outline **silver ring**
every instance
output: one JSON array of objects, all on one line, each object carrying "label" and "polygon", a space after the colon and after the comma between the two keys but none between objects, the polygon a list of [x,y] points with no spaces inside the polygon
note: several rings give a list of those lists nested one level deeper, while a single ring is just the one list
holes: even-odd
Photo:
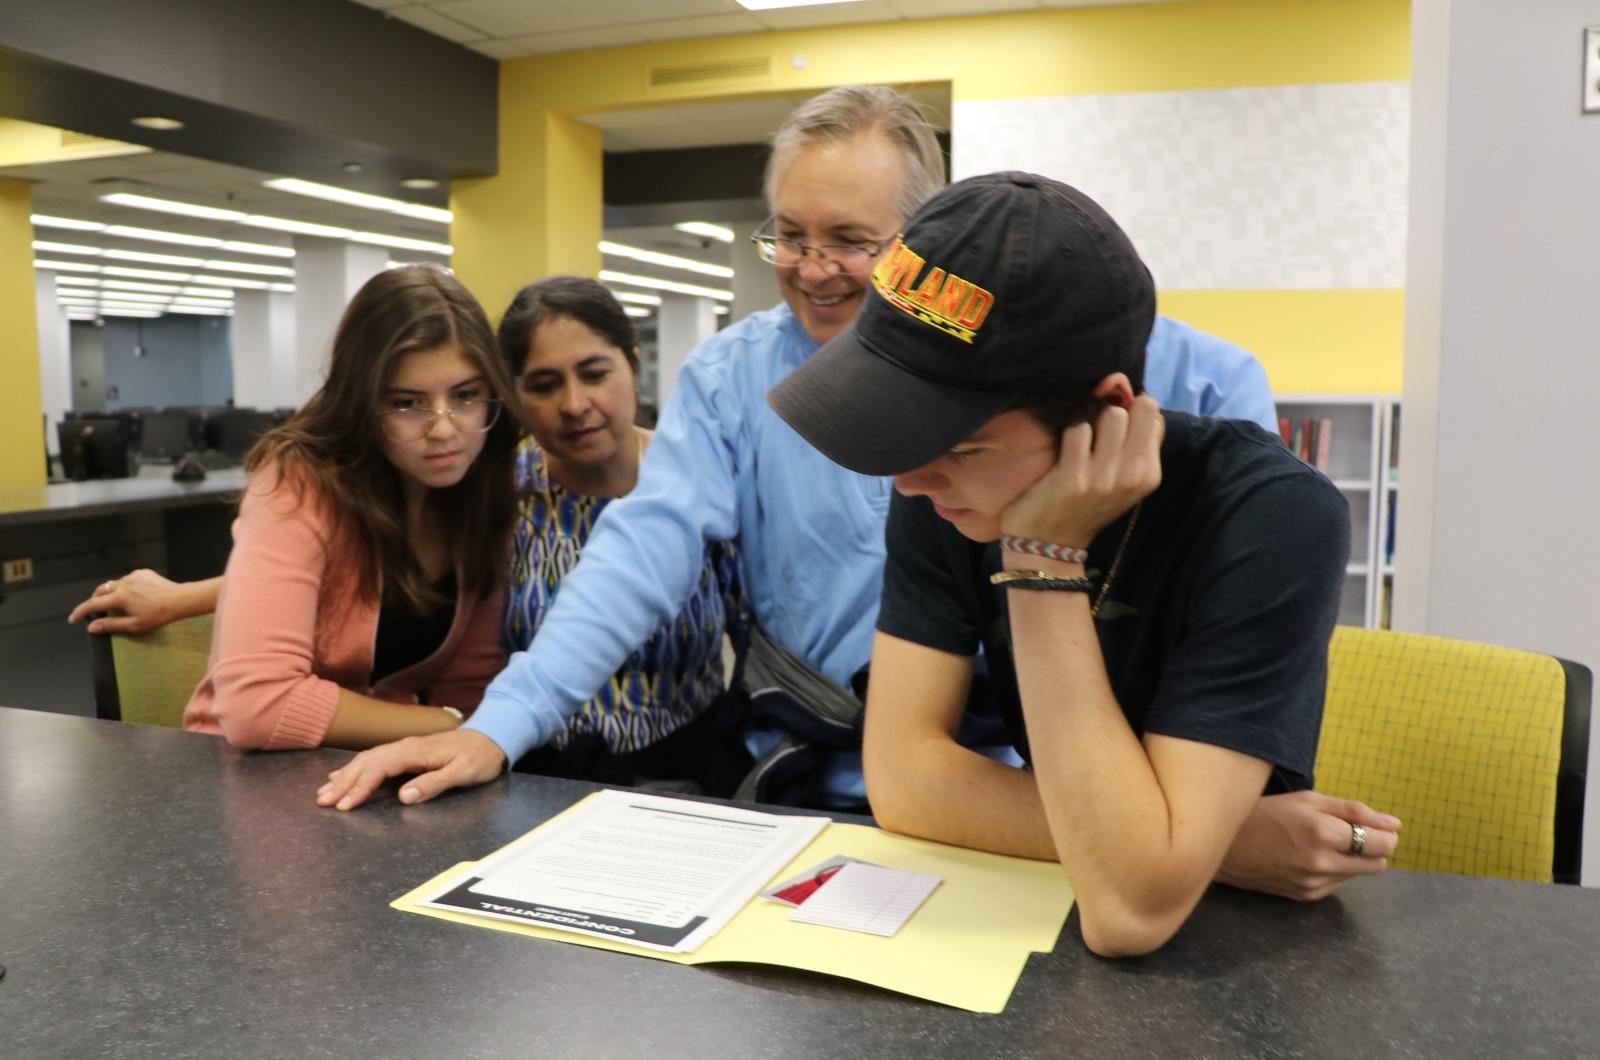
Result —
[{"label": "silver ring", "polygon": [[1364,827],[1351,824],[1352,834],[1348,853],[1353,856],[1361,856],[1364,852],[1367,840],[1367,833]]}]

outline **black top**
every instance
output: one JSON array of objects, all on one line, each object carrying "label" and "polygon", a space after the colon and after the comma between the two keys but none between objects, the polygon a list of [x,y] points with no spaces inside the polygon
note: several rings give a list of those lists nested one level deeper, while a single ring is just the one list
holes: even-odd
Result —
[{"label": "black top", "polygon": [[[1310,787],[1327,677],[1327,644],[1336,617],[1350,538],[1348,503],[1330,481],[1294,457],[1276,437],[1249,423],[1169,413],[1162,454],[1163,483],[1144,503],[1119,569],[1095,622],[1113,691],[1136,734],[1150,732],[1230,748],[1274,764],[1269,793]],[[1020,754],[1030,757],[1012,659],[1006,589],[989,585],[988,576],[1003,567],[997,543],[973,543],[935,514],[931,501],[895,495],[886,532],[888,557],[878,629],[945,652],[973,655],[982,644],[996,704]],[[1107,570],[1123,538],[1129,516],[1122,516],[1089,545],[1088,570],[1097,579]]]},{"label": "black top", "polygon": [[[1599,1055],[1600,893],[1584,888],[1395,871],[1351,880],[1328,900],[1303,904],[1215,885],[1169,945],[1149,957],[1107,962],[1084,949],[1073,914],[1051,953],[1032,955],[1003,1014],[977,1015],[847,980],[752,964],[686,965],[508,934],[394,911],[388,902],[448,866],[487,855],[596,789],[598,785],[511,774],[415,808],[386,796],[351,814],[316,807],[310,794],[352,755],[332,749],[264,753],[233,748],[214,735],[0,708],[0,964],[0,1057],[52,1058],[317,1060],[358,1055],[397,1060],[438,1060],[441,1042],[462,1059],[535,1056],[667,1060],[753,1055],[776,1060],[855,1056],[884,1060],[1059,1057],[1590,1057]],[[942,959],[961,968],[960,939]],[[835,852],[824,832],[816,859]]]},{"label": "black top", "polygon": [[431,586],[444,599],[438,604],[419,614],[407,601],[386,599],[381,606],[377,630],[371,683],[374,687],[385,678],[433,655],[444,643],[454,622],[458,595],[456,573],[452,571]]}]

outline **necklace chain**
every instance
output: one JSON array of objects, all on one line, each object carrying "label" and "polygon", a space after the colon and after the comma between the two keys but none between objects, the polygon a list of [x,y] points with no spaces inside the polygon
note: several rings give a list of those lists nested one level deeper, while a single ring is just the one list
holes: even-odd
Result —
[{"label": "necklace chain", "polygon": [[1091,606],[1091,617],[1097,615],[1117,574],[1138,519],[1142,506],[1142,502],[1134,508],[1106,576]]}]

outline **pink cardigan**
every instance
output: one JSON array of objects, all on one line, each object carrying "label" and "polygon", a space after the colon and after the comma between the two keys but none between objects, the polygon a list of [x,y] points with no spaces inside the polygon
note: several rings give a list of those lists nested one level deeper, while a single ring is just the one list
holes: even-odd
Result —
[{"label": "pink cardigan", "polygon": [[233,545],[217,609],[208,671],[184,711],[185,729],[220,734],[235,746],[273,750],[319,746],[331,725],[341,688],[396,703],[416,703],[422,691],[431,705],[449,705],[469,713],[506,660],[501,644],[501,592],[474,598],[462,590],[448,637],[434,654],[384,678],[374,687],[371,680],[379,612],[377,602],[358,599],[359,569],[367,554],[349,549],[331,562],[324,543],[331,539],[334,513],[313,484],[301,492],[287,484],[278,490],[279,471],[270,468],[252,475],[233,528]]}]

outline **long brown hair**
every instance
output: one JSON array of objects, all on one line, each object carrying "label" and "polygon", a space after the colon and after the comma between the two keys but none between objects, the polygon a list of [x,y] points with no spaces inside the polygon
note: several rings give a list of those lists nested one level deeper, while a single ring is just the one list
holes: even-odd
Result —
[{"label": "long brown hair", "polygon": [[436,266],[409,266],[385,270],[368,281],[349,302],[335,334],[325,385],[289,421],[263,435],[245,459],[247,472],[276,464],[284,482],[314,487],[331,507],[337,531],[327,545],[331,555],[343,555],[350,546],[363,546],[371,559],[360,572],[360,593],[371,602],[382,596],[420,610],[440,600],[408,545],[401,474],[386,457],[380,442],[379,404],[401,357],[454,344],[479,372],[504,410],[485,438],[484,448],[458,484],[429,492],[428,501],[441,517],[449,555],[466,591],[484,593],[497,586],[503,571],[507,537],[515,514],[513,470],[521,410],[509,376],[497,352],[494,334],[480,305],[458,280]]}]

